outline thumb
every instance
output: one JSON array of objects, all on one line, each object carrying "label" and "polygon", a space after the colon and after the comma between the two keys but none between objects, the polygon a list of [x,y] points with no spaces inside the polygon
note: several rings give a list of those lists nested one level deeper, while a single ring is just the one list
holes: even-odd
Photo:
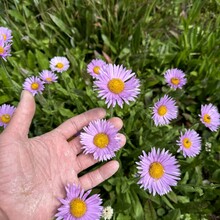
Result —
[{"label": "thumb", "polygon": [[9,133],[13,135],[26,136],[28,135],[30,126],[35,112],[35,101],[33,95],[29,92],[25,90],[23,90],[21,94],[21,98],[17,108],[16,109],[14,113],[10,122],[4,131],[5,133]]}]

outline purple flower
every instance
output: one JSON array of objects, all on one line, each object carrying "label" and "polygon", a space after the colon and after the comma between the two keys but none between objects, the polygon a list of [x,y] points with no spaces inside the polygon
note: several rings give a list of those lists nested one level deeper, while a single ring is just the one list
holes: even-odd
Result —
[{"label": "purple flower", "polygon": [[101,67],[102,69],[106,64],[106,62],[102,61],[104,60],[98,59],[94,59],[88,64],[87,68],[87,72],[94,78],[100,77],[99,76]]},{"label": "purple flower", "polygon": [[9,56],[11,56],[10,52],[11,50],[11,44],[7,43],[6,44],[3,38],[4,37],[0,37],[0,57],[2,57],[6,62],[6,58]]},{"label": "purple flower", "polygon": [[55,71],[61,73],[68,70],[69,66],[70,66],[69,63],[68,59],[65,57],[55,57],[51,59],[50,62],[50,67],[52,71]]},{"label": "purple flower", "polygon": [[180,148],[179,148],[178,152],[183,151],[184,158],[185,157],[194,157],[199,154],[199,153],[201,150],[201,138],[198,133],[194,130],[189,130],[191,129],[187,130],[186,131],[183,135],[182,131],[181,134],[180,138],[177,142],[177,146],[178,144]]},{"label": "purple flower", "polygon": [[140,174],[140,179],[137,183],[141,185],[140,187],[146,189],[144,190],[148,189],[150,193],[153,193],[153,195],[160,194],[158,195],[163,195],[171,191],[171,186],[177,186],[177,180],[181,179],[180,178],[180,172],[179,165],[176,160],[174,156],[173,156],[163,149],[162,151],[159,149],[152,148],[152,151],[147,155],[143,150],[143,155],[139,156],[141,162],[137,162],[138,166],[137,167],[139,176]]},{"label": "purple flower", "polygon": [[44,82],[42,81],[37,77],[31,76],[33,77],[26,78],[24,84],[23,82],[23,86],[24,90],[26,90],[32,93],[33,95],[34,96],[39,93],[43,93],[42,92],[44,89]]},{"label": "purple flower", "polygon": [[56,219],[59,220],[63,220],[61,219],[68,220],[99,220],[101,216],[102,212],[102,201],[100,198],[99,194],[95,194],[89,197],[88,197],[91,191],[91,190],[84,192],[84,190],[80,187],[73,184],[74,185],[68,185],[65,187],[66,191],[66,195],[67,194],[65,199],[59,199],[59,200],[62,204],[60,208],[58,208],[58,212],[55,215]]},{"label": "purple flower", "polygon": [[178,88],[182,89],[182,87],[186,84],[187,80],[185,77],[185,73],[181,70],[177,69],[170,69],[165,72],[165,79],[166,83],[168,83],[172,89],[173,88],[175,91]]},{"label": "purple flower", "polygon": [[217,131],[220,125],[220,115],[218,111],[217,107],[211,104],[207,104],[209,105],[203,105],[201,106],[201,110],[200,121],[207,127],[212,131]]},{"label": "purple flower", "polygon": [[153,111],[153,115],[152,117],[156,126],[161,125],[169,124],[170,122],[170,120],[177,118],[178,112],[178,108],[177,108],[175,100],[174,100],[167,95],[166,95],[163,97],[158,101],[154,104]]},{"label": "purple flower", "polygon": [[84,128],[84,132],[81,132],[80,137],[80,141],[83,146],[84,151],[85,155],[89,153],[94,155],[94,159],[101,161],[105,161],[115,156],[115,152],[120,149],[120,140],[118,137],[117,129],[109,122],[105,120],[98,120],[90,122],[88,126]]},{"label": "purple flower", "polygon": [[107,107],[113,106],[114,108],[117,103],[122,109],[124,102],[128,104],[129,104],[129,101],[135,101],[135,100],[137,96],[140,92],[140,83],[139,81],[131,70],[128,70],[121,65],[121,66],[117,65],[107,64],[104,68],[100,69],[100,76],[94,81],[95,87],[95,88],[98,92],[98,97],[102,97],[101,98],[106,100]]},{"label": "purple flower", "polygon": [[10,42],[12,41],[12,37],[11,30],[5,27],[0,27],[0,36],[2,36],[5,43]]},{"label": "purple flower", "polygon": [[57,77],[56,73],[55,75],[52,71],[47,70],[43,70],[40,74],[40,78],[47,84],[51,84],[53,82],[57,82],[58,77]]},{"label": "purple flower", "polygon": [[13,106],[5,104],[4,103],[1,107],[0,105],[0,126],[4,126],[4,128],[7,126],[11,119],[14,112],[16,108]]}]

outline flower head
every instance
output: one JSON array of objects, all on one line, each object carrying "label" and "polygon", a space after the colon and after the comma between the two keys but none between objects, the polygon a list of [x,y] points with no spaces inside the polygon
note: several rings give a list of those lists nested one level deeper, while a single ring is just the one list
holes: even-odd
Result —
[{"label": "flower head", "polygon": [[98,97],[101,97],[102,99],[106,99],[106,103],[108,107],[113,106],[114,108],[117,103],[122,109],[124,102],[128,104],[129,104],[129,101],[135,101],[135,99],[140,92],[140,83],[139,81],[131,70],[128,70],[121,65],[121,66],[117,65],[107,64],[104,68],[100,69],[100,75],[96,80],[94,83],[95,84],[95,88],[98,92]]},{"label": "flower head", "polygon": [[178,165],[177,161],[174,156],[173,156],[164,149],[162,151],[159,149],[152,148],[152,151],[147,155],[143,150],[143,155],[140,156],[140,162],[137,162],[138,166],[137,168],[138,170],[138,174],[140,175],[140,179],[137,183],[141,185],[141,188],[148,189],[150,193],[153,193],[153,195],[160,194],[158,195],[163,195],[171,191],[171,186],[176,186],[179,179],[180,173],[179,165]]},{"label": "flower head", "polygon": [[24,84],[23,82],[23,86],[24,90],[26,90],[32,93],[33,95],[34,96],[39,93],[43,93],[42,92],[44,89],[44,82],[40,80],[40,78],[32,76],[33,77],[26,78]]},{"label": "flower head", "polygon": [[68,70],[69,66],[69,62],[67,58],[65,57],[55,57],[51,59],[50,62],[50,67],[52,71],[55,71],[61,73],[67,70]]},{"label": "flower head", "polygon": [[182,89],[182,87],[186,84],[187,80],[185,77],[185,73],[181,70],[174,68],[176,69],[170,69],[165,72],[165,79],[166,83],[168,83],[172,89],[173,88],[175,91],[178,88]]},{"label": "flower head", "polygon": [[177,145],[181,146],[180,147],[178,151],[178,152],[183,151],[184,158],[185,157],[195,157],[201,150],[201,138],[198,133],[194,130],[189,130],[191,129],[187,130],[186,131],[185,133],[181,133],[180,139],[177,141]]},{"label": "flower head", "polygon": [[113,210],[111,206],[108,206],[104,207],[102,212],[102,216],[104,219],[105,220],[110,220],[112,218],[114,210],[113,212]]},{"label": "flower head", "polygon": [[81,132],[80,137],[80,141],[83,146],[84,151],[85,155],[89,153],[94,155],[94,159],[101,161],[105,161],[115,156],[115,152],[120,149],[120,140],[118,137],[117,129],[109,122],[105,120],[98,120],[90,122],[88,126],[84,128],[84,132]]},{"label": "flower head", "polygon": [[5,104],[4,103],[1,107],[0,105],[0,126],[4,126],[4,128],[7,126],[11,119],[14,112],[16,108],[13,106]]},{"label": "flower head", "polygon": [[87,71],[93,78],[97,78],[98,77],[100,73],[100,69],[104,67],[103,66],[107,65],[105,64],[107,63],[100,59],[93,59],[88,65],[87,67]]},{"label": "flower head", "polygon": [[59,200],[62,204],[60,208],[58,208],[58,212],[55,215],[56,218],[57,216],[57,220],[62,220],[60,219],[69,220],[99,220],[101,216],[102,210],[102,205],[101,207],[102,200],[101,200],[99,195],[97,194],[91,195],[93,196],[88,197],[91,191],[92,190],[90,190],[86,192],[78,186],[74,185],[68,185],[65,187],[67,195],[65,199],[59,199]]},{"label": "flower head", "polygon": [[166,95],[163,97],[158,101],[154,104],[153,111],[153,115],[152,117],[156,126],[161,125],[169,124],[170,122],[170,120],[177,118],[178,113],[178,109],[176,105],[176,102],[171,98],[167,95]]},{"label": "flower head", "polygon": [[220,125],[220,115],[218,111],[217,107],[211,104],[207,104],[209,105],[203,105],[201,106],[201,110],[200,121],[207,127],[212,131],[217,131]]},{"label": "flower head", "polygon": [[11,30],[5,27],[0,27],[0,36],[2,36],[3,40],[5,43],[10,42],[12,41],[12,37]]},{"label": "flower head", "polygon": [[55,75],[52,71],[47,70],[43,70],[40,74],[40,78],[47,84],[51,84],[53,82],[57,82],[58,77],[57,77],[56,73]]},{"label": "flower head", "polygon": [[11,44],[7,43],[6,44],[3,38],[4,37],[0,37],[0,57],[2,57],[6,62],[6,58],[9,56],[11,56],[10,52],[11,50]]}]

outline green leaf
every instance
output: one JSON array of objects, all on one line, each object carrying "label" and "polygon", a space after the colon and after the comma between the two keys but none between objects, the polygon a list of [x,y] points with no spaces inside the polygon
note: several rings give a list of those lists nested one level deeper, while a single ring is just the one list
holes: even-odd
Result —
[{"label": "green leaf", "polygon": [[53,22],[65,33],[69,34],[69,29],[63,21],[57,17],[49,13],[48,13]]},{"label": "green leaf", "polygon": [[105,45],[109,47],[112,51],[112,52],[116,54],[117,52],[116,48],[112,45],[110,41],[106,35],[103,34],[101,35]]},{"label": "green leaf", "polygon": [[129,215],[125,215],[120,213],[117,217],[116,219],[119,220],[132,220],[130,216]]},{"label": "green leaf", "polygon": [[147,220],[156,220],[157,218],[157,216],[155,210],[151,201],[149,200],[147,200],[144,206],[144,219]]},{"label": "green leaf", "polygon": [[35,63],[36,59],[34,55],[30,49],[27,54],[27,65],[30,69],[34,70],[32,69],[36,68]]},{"label": "green leaf", "polygon": [[179,209],[175,209],[177,210],[173,210],[168,213],[164,218],[164,220],[179,220],[180,218],[181,213]]},{"label": "green leaf", "polygon": [[172,209],[174,209],[173,205],[172,205],[168,199],[164,196],[161,197],[163,201],[164,201],[166,205]]},{"label": "green leaf", "polygon": [[11,98],[7,95],[3,95],[1,96],[0,97],[0,105],[12,100],[12,98]]},{"label": "green leaf", "polygon": [[47,69],[49,68],[49,64],[48,57],[40,51],[36,49],[36,56],[38,64],[42,71],[43,70]]},{"label": "green leaf", "polygon": [[68,109],[63,108],[59,108],[59,111],[62,116],[66,116],[66,117],[70,118],[75,114],[71,113],[73,112]]}]

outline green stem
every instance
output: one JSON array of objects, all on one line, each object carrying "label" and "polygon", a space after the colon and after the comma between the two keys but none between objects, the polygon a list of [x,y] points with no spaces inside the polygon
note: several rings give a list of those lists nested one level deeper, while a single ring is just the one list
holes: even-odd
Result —
[{"label": "green stem", "polygon": [[112,105],[110,108],[110,118],[114,117],[113,116],[114,109]]}]

